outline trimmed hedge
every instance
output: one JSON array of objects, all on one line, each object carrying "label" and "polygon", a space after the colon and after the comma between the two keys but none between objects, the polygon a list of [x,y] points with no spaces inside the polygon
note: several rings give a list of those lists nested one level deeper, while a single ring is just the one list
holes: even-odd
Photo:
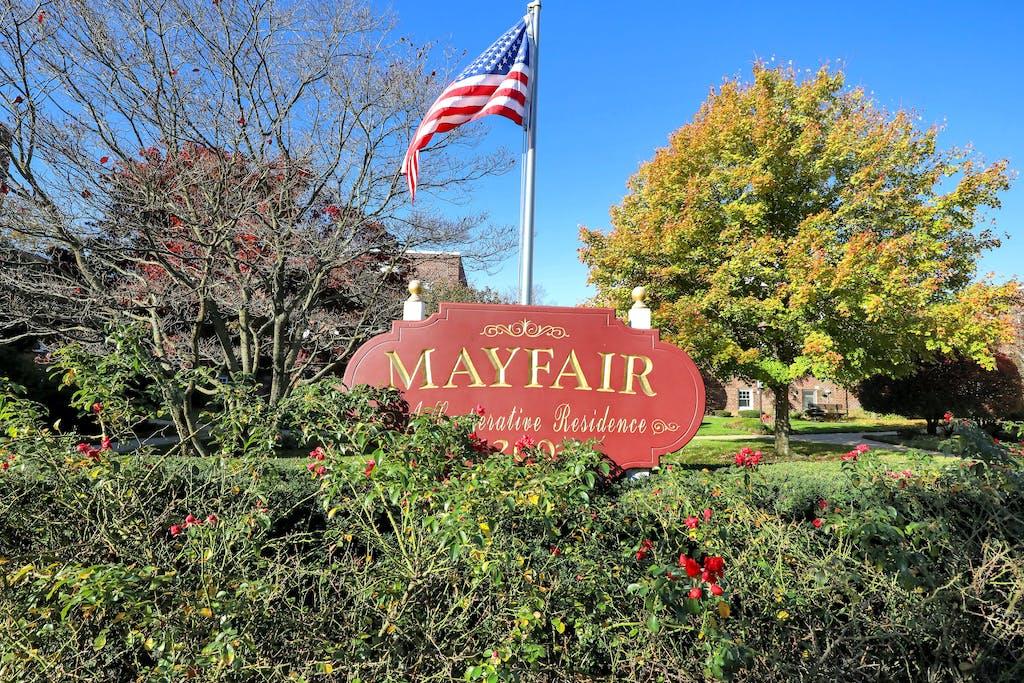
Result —
[{"label": "trimmed hedge", "polygon": [[974,436],[962,445],[976,457],[944,466],[922,458],[907,472],[891,473],[869,453],[850,456],[841,467],[788,464],[696,471],[670,466],[639,482],[613,482],[601,457],[585,445],[569,444],[556,460],[527,446],[515,457],[494,454],[471,434],[472,419],[441,420],[421,415],[398,429],[370,420],[353,422],[343,449],[326,445],[301,462],[249,457],[197,461],[74,449],[74,442],[19,425],[4,445],[9,467],[0,473],[0,633],[0,680],[441,680],[691,681],[709,677],[764,681],[837,680],[1020,680],[1024,645],[1024,618],[1021,614],[1024,509],[1019,462],[1003,448]]}]

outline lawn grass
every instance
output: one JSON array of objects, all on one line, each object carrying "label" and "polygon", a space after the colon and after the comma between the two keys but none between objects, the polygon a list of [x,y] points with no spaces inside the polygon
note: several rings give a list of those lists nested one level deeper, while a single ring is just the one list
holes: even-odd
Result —
[{"label": "lawn grass", "polygon": [[[717,468],[733,464],[733,459],[737,451],[745,446],[761,451],[764,455],[763,464],[769,466],[791,464],[800,468],[823,468],[827,471],[838,471],[841,456],[849,451],[848,447],[839,445],[802,442],[790,442],[791,455],[787,458],[777,457],[773,444],[756,441],[738,441],[692,441],[680,451],[662,457],[662,464],[676,464],[691,468]],[[871,452],[886,463],[898,468],[921,459],[922,455],[878,449]],[[946,456],[927,455],[923,457],[937,464],[943,464],[954,460]]]},{"label": "lawn grass", "polygon": [[[791,420],[792,434],[836,433],[841,432],[871,432],[918,428],[923,427],[923,421],[913,420],[890,416],[873,416],[848,418],[841,421],[826,422],[797,419]],[[758,434],[762,433],[762,424],[759,418],[750,418],[705,416],[696,436],[716,436]]]}]

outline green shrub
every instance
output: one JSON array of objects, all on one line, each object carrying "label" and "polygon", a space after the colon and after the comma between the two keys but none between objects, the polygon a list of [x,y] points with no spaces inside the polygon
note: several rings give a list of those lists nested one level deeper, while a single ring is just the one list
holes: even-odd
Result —
[{"label": "green shrub", "polygon": [[[199,459],[79,452],[74,439],[53,434],[23,419],[0,445],[9,466],[0,477],[0,680],[326,680],[342,673],[349,680],[693,680],[734,677],[763,681],[953,679],[1020,680],[1024,638],[1021,613],[1024,510],[1019,462],[1004,448],[965,426],[960,440],[974,457],[944,468],[922,458],[909,472],[890,472],[869,453],[848,458],[839,473],[797,465],[734,467],[714,473],[667,466],[643,481],[614,482],[602,457],[584,444],[568,444],[556,459],[525,445],[515,456],[495,455],[472,435],[473,419],[418,416],[384,429],[381,416],[367,413],[346,432],[339,446],[327,442],[303,460],[248,456]],[[689,576],[681,555],[713,568],[709,558],[722,557],[721,596],[710,595],[711,584]]]},{"label": "green shrub", "polygon": [[717,417],[723,417],[725,418],[732,417],[732,412],[728,410],[714,410],[713,415]]},{"label": "green shrub", "polygon": [[737,412],[739,417],[744,418],[760,418],[761,412],[757,410],[746,409],[742,409]]}]

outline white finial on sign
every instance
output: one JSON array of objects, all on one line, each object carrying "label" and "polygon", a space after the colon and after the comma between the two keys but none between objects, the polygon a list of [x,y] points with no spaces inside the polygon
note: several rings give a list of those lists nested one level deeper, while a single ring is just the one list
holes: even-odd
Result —
[{"label": "white finial on sign", "polygon": [[405,301],[403,309],[403,320],[408,321],[419,321],[425,319],[425,304],[420,297],[422,289],[421,280],[413,280],[409,281],[408,290],[410,294],[409,298]]},{"label": "white finial on sign", "polygon": [[638,286],[633,289],[631,294],[634,301],[633,305],[629,311],[628,315],[630,326],[637,329],[651,329],[651,312],[644,302],[646,291],[644,287]]}]

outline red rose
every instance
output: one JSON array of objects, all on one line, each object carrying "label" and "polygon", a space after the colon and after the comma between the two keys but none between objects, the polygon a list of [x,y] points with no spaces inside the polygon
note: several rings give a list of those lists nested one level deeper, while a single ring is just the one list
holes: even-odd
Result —
[{"label": "red rose", "polygon": [[93,413],[98,414],[102,412],[103,408],[103,404],[99,402],[97,402],[93,404],[91,408]]},{"label": "red rose", "polygon": [[525,435],[517,440],[514,445],[514,449],[522,451],[533,447],[537,444],[532,437]]},{"label": "red rose", "polygon": [[692,558],[686,555],[680,555],[678,562],[678,566],[682,567],[690,578],[694,578],[701,574],[701,570],[700,565]]},{"label": "red rose", "polygon": [[743,447],[733,459],[737,466],[752,468],[757,466],[760,462],[763,456],[763,454],[759,451],[754,451],[748,447]]},{"label": "red rose", "polygon": [[713,584],[717,583],[721,578],[724,573],[724,559],[719,556],[710,556],[704,559],[701,575],[702,580],[708,583]]},{"label": "red rose", "polygon": [[710,592],[715,596],[719,596],[723,595],[724,591],[718,584],[713,584],[710,588]]},{"label": "red rose", "polygon": [[374,459],[369,459],[364,469],[364,476],[369,477],[376,466],[376,463]]},{"label": "red rose", "polygon": [[486,411],[485,409],[482,405],[478,404],[478,406],[477,404],[473,410],[473,411],[476,415],[481,416],[485,415]]},{"label": "red rose", "polygon": [[218,518],[216,514],[211,513],[207,517],[205,521],[208,523],[213,524],[217,522],[219,518]]},{"label": "red rose", "polygon": [[714,573],[719,574],[724,573],[724,559],[720,556],[710,556],[704,559],[704,568]]},{"label": "red rose", "polygon": [[705,522],[708,522],[711,518],[713,514],[713,512],[711,508],[706,508],[703,512],[703,517]]},{"label": "red rose", "polygon": [[108,437],[103,437],[101,441],[101,446],[100,451],[107,451],[111,450],[111,439]]},{"label": "red rose", "polygon": [[684,520],[684,524],[687,528],[692,529],[696,529],[700,523],[697,517],[689,516]]},{"label": "red rose", "polygon": [[823,521],[821,518],[815,518],[812,522],[812,523],[815,528],[821,528]]},{"label": "red rose", "polygon": [[688,598],[695,600],[700,600],[703,596],[703,590],[699,587],[693,587],[688,593]]},{"label": "red rose", "polygon": [[197,519],[194,515],[188,514],[185,518],[184,523],[186,528],[192,526],[200,525],[202,524],[201,520]]},{"label": "red rose", "polygon": [[182,526],[176,524],[170,526],[169,530],[172,536],[176,536],[181,534],[183,530]]},{"label": "red rose", "polygon": [[818,505],[819,509],[823,510],[827,509],[828,505],[828,504],[827,500],[823,499],[818,500]]}]

